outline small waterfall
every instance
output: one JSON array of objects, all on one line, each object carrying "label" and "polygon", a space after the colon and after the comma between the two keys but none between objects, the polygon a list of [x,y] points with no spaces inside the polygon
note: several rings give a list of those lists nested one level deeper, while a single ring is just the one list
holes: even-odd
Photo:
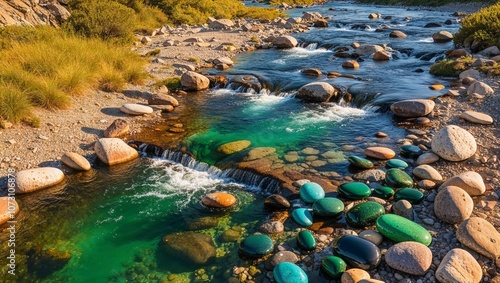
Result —
[{"label": "small waterfall", "polygon": [[274,193],[278,193],[281,186],[281,183],[277,180],[273,178],[259,175],[250,171],[238,169],[228,169],[222,170],[214,166],[212,166],[204,162],[199,161],[189,155],[179,151],[175,151],[167,149],[162,152],[162,148],[152,145],[143,143],[139,146],[139,150],[142,152],[163,158],[180,164],[186,167],[199,171],[205,172],[223,179],[229,179],[252,187],[259,188],[265,192]]}]

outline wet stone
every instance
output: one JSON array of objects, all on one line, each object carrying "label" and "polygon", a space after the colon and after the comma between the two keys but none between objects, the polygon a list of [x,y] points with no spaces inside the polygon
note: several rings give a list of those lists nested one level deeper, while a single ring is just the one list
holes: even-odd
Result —
[{"label": "wet stone", "polygon": [[378,246],[379,245],[381,244],[383,240],[383,236],[381,234],[374,230],[365,230],[360,233],[359,232],[359,237],[363,238],[369,241]]},{"label": "wet stone", "polygon": [[299,194],[302,200],[307,203],[313,203],[316,201],[325,197],[325,193],[323,189],[319,184],[313,182],[309,182],[303,185],[302,185],[299,191]]},{"label": "wet stone", "polygon": [[333,254],[341,258],[348,264],[352,267],[359,268],[367,270],[376,267],[380,262],[381,258],[381,254],[379,248],[371,242],[360,237],[352,235],[346,235],[338,238],[333,244]]},{"label": "wet stone", "polygon": [[239,250],[242,255],[253,258],[258,258],[264,256],[272,251],[274,245],[272,240],[269,236],[261,234],[253,235],[247,237],[240,243]]},{"label": "wet stone", "polygon": [[387,185],[394,188],[413,187],[413,179],[405,172],[399,169],[393,168],[392,168],[387,171],[386,176],[385,183],[386,181]]},{"label": "wet stone", "polygon": [[340,195],[346,198],[351,199],[362,199],[368,197],[371,193],[371,191],[369,187],[365,184],[360,182],[349,182],[351,183],[346,183],[341,185],[338,190],[339,194]]},{"label": "wet stone", "polygon": [[329,217],[333,217],[338,215],[343,212],[344,208],[344,205],[342,201],[336,198],[327,197],[316,201],[313,205],[313,211],[315,215]]},{"label": "wet stone", "polygon": [[280,195],[274,194],[267,197],[264,202],[264,206],[268,209],[275,210],[289,209],[291,206],[288,200],[282,196]]},{"label": "wet stone", "polygon": [[374,166],[372,162],[370,160],[356,156],[352,156],[348,157],[348,162],[352,165],[358,168],[365,169],[369,169],[373,167]]},{"label": "wet stone", "polygon": [[361,203],[351,208],[346,214],[346,219],[350,226],[358,228],[374,225],[377,218],[385,213],[385,208],[381,204],[371,201]]},{"label": "wet stone", "polygon": [[295,263],[299,260],[296,254],[290,251],[280,251],[275,254],[269,258],[265,265],[267,269],[271,270],[278,264],[282,262],[288,262]]},{"label": "wet stone", "polygon": [[393,189],[389,187],[385,186],[381,186],[379,187],[374,189],[371,194],[372,196],[384,199],[389,199],[394,196],[395,193]]},{"label": "wet stone", "polygon": [[313,223],[313,217],[309,210],[305,208],[296,208],[292,213],[292,217],[295,222],[300,225],[304,227],[308,227],[312,225]]},{"label": "wet stone", "polygon": [[273,274],[274,280],[278,283],[308,283],[308,278],[305,272],[298,266],[293,263],[287,262],[281,262],[274,267]]},{"label": "wet stone", "polygon": [[305,250],[307,251],[311,251],[315,249],[316,247],[316,241],[312,233],[306,230],[303,230],[298,233],[296,237],[297,244],[300,248]]},{"label": "wet stone", "polygon": [[392,168],[400,168],[404,169],[408,167],[408,165],[405,161],[398,159],[391,159],[387,161],[386,166]]},{"label": "wet stone", "polygon": [[386,214],[381,216],[377,219],[376,224],[377,229],[383,236],[396,242],[413,241],[421,243],[427,246],[429,246],[432,241],[432,238],[429,232],[424,228],[416,223],[401,216],[393,214]]},{"label": "wet stone", "polygon": [[412,158],[417,158],[424,153],[423,152],[418,146],[412,145],[402,145],[400,149],[400,154],[405,157]]},{"label": "wet stone", "polygon": [[338,257],[334,256],[326,256],[321,260],[321,264],[320,269],[325,276],[330,279],[337,279],[341,277],[343,272],[345,272],[347,267],[346,264],[344,260]]},{"label": "wet stone", "polygon": [[403,200],[407,200],[408,201],[412,204],[417,204],[421,202],[424,198],[424,194],[418,190],[417,189],[407,188],[403,188],[396,192],[394,196],[395,201]]}]

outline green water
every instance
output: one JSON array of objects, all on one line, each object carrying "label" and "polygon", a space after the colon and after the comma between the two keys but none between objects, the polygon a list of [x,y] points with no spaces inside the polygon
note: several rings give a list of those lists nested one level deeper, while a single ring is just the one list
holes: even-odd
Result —
[{"label": "green water", "polygon": [[[263,194],[254,192],[248,188],[203,172],[196,171],[177,164],[156,159],[143,159],[132,164],[108,168],[99,168],[95,175],[85,182],[78,176],[71,176],[66,186],[54,191],[46,191],[20,197],[21,212],[17,217],[22,224],[17,241],[26,241],[18,253],[31,254],[31,259],[24,258],[19,264],[18,282],[166,282],[169,275],[175,274],[176,282],[194,282],[196,273],[201,267],[184,262],[172,255],[167,255],[161,244],[161,239],[164,235],[184,231],[189,223],[203,216],[215,216],[219,220],[216,227],[198,231],[211,235],[217,249],[217,260],[203,268],[206,279],[221,283],[232,275],[232,267],[242,262],[238,256],[236,242],[224,242],[219,238],[223,232],[236,226],[242,237],[255,231],[266,216],[263,210]],[[201,205],[200,200],[205,193],[222,190],[232,192],[238,199],[237,209],[223,212],[211,211]],[[35,251],[46,251],[50,249],[71,254],[71,258],[63,268],[57,269],[56,264]]]}]

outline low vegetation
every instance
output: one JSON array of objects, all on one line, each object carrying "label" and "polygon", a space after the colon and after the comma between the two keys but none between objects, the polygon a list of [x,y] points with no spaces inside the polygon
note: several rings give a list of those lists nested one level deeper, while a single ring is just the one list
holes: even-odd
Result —
[{"label": "low vegetation", "polygon": [[481,50],[487,47],[495,45],[500,47],[500,2],[483,9],[464,18],[461,26],[458,32],[454,36],[454,43],[458,46],[469,46],[473,45],[475,51]]},{"label": "low vegetation", "polygon": [[469,69],[474,60],[472,57],[465,57],[454,60],[452,59],[445,59],[437,62],[432,65],[429,72],[434,75],[438,76],[453,77],[457,77],[463,71]]},{"label": "low vegetation", "polygon": [[181,81],[180,77],[171,77],[167,78],[157,81],[156,84],[157,87],[166,86],[169,90],[173,90],[179,88],[181,85]]},{"label": "low vegetation", "polygon": [[64,31],[49,27],[22,27],[12,26],[0,29],[0,118],[15,122],[33,120],[32,111],[34,107],[42,107],[48,109],[60,109],[68,106],[72,95],[80,95],[91,89],[100,89],[106,91],[118,91],[123,90],[127,83],[141,84],[146,77],[144,60],[128,48],[115,45],[97,38],[85,38],[70,34]]},{"label": "low vegetation", "polygon": [[271,0],[268,2],[272,5],[280,5],[283,3],[285,3],[291,5],[295,4],[300,5],[311,5],[316,3],[320,1],[312,0]]}]

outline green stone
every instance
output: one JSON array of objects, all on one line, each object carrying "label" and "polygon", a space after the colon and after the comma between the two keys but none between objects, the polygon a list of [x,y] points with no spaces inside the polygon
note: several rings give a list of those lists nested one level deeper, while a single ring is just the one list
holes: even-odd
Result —
[{"label": "green stone", "polygon": [[307,231],[308,230],[303,230],[298,233],[296,237],[297,243],[299,247],[305,250],[310,251],[316,249],[316,242],[314,237],[311,232]]},{"label": "green stone", "polygon": [[371,191],[369,187],[365,184],[361,182],[351,182],[340,185],[338,191],[339,195],[340,195],[346,198],[353,199],[362,199],[368,197],[371,193]]},{"label": "green stone", "polygon": [[240,243],[239,248],[240,253],[246,256],[253,258],[259,258],[265,255],[270,253],[273,249],[274,244],[272,240],[269,236],[262,234],[258,234],[252,235],[246,238]]},{"label": "green stone", "polygon": [[313,217],[309,210],[305,208],[296,208],[292,213],[292,217],[295,222],[304,227],[308,227],[312,225],[313,223]]},{"label": "green stone", "polygon": [[389,199],[394,196],[395,191],[391,188],[386,186],[380,186],[382,187],[375,188],[372,192],[372,196],[377,197],[384,199]]},{"label": "green stone", "polygon": [[346,219],[350,226],[358,228],[374,225],[378,217],[385,214],[385,208],[381,204],[371,201],[361,203],[351,208],[346,214]]},{"label": "green stone", "polygon": [[405,161],[398,159],[391,159],[387,161],[386,166],[393,168],[400,168],[404,169],[408,167],[409,166]]},{"label": "green stone", "polygon": [[417,158],[424,153],[423,152],[418,146],[412,145],[403,145],[400,149],[400,154],[405,157],[413,158]]},{"label": "green stone", "polygon": [[349,163],[354,166],[363,169],[369,169],[373,167],[374,165],[370,160],[356,156],[349,156],[348,159]]},{"label": "green stone", "polygon": [[428,246],[432,243],[432,238],[429,232],[424,228],[416,223],[401,216],[393,214],[386,214],[379,217],[376,222],[376,227],[379,233],[380,233],[385,237],[396,242],[413,241],[421,243]]},{"label": "green stone", "polygon": [[409,188],[403,188],[396,192],[394,196],[395,201],[402,200],[406,200],[410,202],[412,204],[417,204],[421,202],[424,198],[424,194],[418,190],[417,189]]},{"label": "green stone", "polygon": [[318,184],[314,182],[308,182],[301,186],[300,191],[299,189],[299,194],[302,200],[307,203],[313,203],[316,201],[325,197],[325,193],[322,187]]},{"label": "green stone", "polygon": [[405,172],[399,169],[393,168],[392,168],[387,171],[385,181],[387,185],[394,188],[413,187],[413,179]]},{"label": "green stone", "polygon": [[315,215],[322,216],[331,217],[336,216],[341,213],[344,209],[344,205],[342,201],[336,198],[331,197],[327,197],[319,200],[314,203],[312,207]]},{"label": "green stone", "polygon": [[344,260],[338,257],[334,256],[327,256],[322,259],[320,268],[323,273],[324,274],[325,274],[327,278],[332,279],[338,279],[341,277],[342,273],[346,271],[347,266]]}]

